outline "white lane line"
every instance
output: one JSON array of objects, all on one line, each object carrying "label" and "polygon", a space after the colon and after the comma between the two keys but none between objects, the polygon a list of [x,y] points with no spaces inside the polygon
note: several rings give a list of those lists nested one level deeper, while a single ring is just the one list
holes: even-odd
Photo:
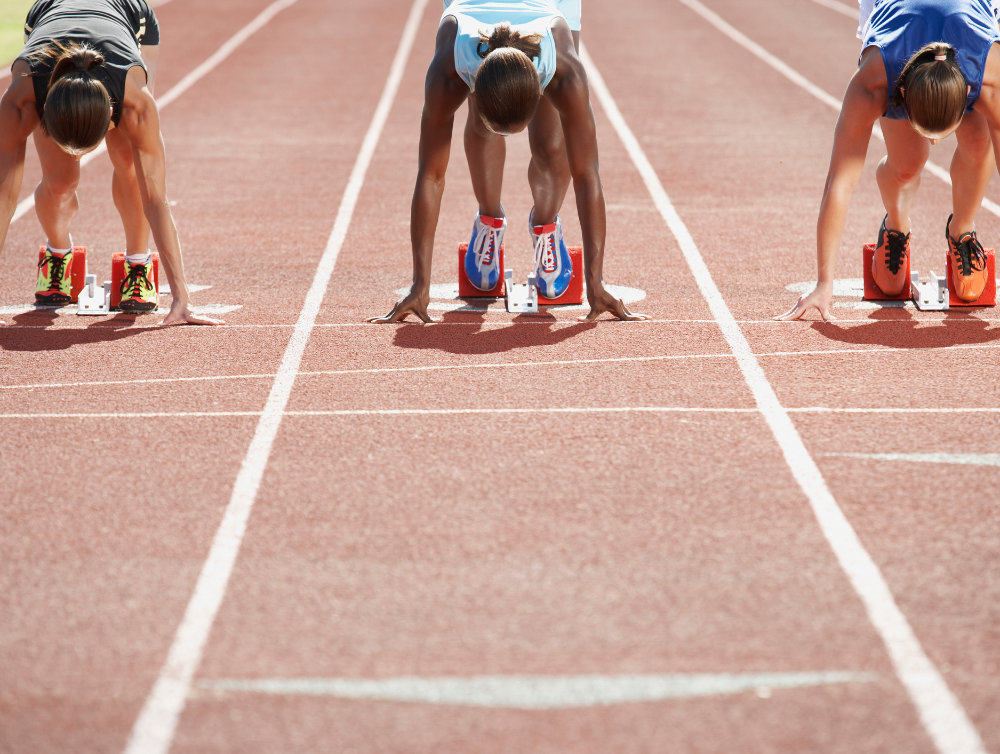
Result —
[{"label": "white lane line", "polygon": [[845,414],[981,414],[1000,413],[1000,407],[963,407],[959,408],[939,407],[906,408],[884,407],[871,408],[861,407],[832,407],[815,406],[811,407],[792,407],[784,409],[791,413],[822,413]]},{"label": "white lane line", "polygon": [[[714,12],[697,0],[678,0],[706,20],[721,32],[797,85],[821,101],[839,112],[842,105],[841,101],[826,92],[729,24]],[[947,170],[928,160],[925,164],[925,170],[951,186],[951,179]],[[1000,205],[984,197],[982,207],[1000,218]],[[873,134],[884,142],[884,136],[877,122],[873,129]]]},{"label": "white lane line", "polygon": [[[298,371],[298,377],[329,376],[345,376],[366,374],[377,375],[400,373],[460,370],[526,368],[545,366],[574,366],[591,364],[660,362],[662,361],[735,358],[732,353],[718,354],[659,355],[655,356],[497,363],[445,365],[433,365],[409,367],[306,371]],[[276,373],[221,375],[204,376],[53,383],[35,383],[8,385],[0,385],[0,390],[30,390],[56,388],[199,382],[274,378]],[[877,347],[873,348],[762,352],[753,354],[758,358],[782,357],[839,356],[891,354],[921,355],[928,352],[992,349],[1000,349],[1000,343],[994,344],[970,344],[916,348]]]},{"label": "white lane line", "polygon": [[300,695],[504,709],[537,710],[574,708],[735,694],[750,691],[766,697],[772,689],[800,688],[832,684],[873,682],[879,678],[876,674],[851,672],[795,672],[791,673],[584,675],[576,676],[535,676],[531,675],[452,677],[402,677],[378,679],[328,678],[215,679],[198,681],[195,688],[215,693],[236,692],[284,695]]},{"label": "white lane line", "polygon": [[836,0],[811,0],[815,3],[844,15],[850,17],[856,21],[859,19],[859,8],[856,6],[850,6]]},{"label": "white lane line", "polygon": [[[426,409],[354,409],[332,410],[288,410],[281,412],[281,416],[298,417],[450,415],[555,414],[641,414],[698,413],[740,414],[761,413],[761,408],[667,406],[629,406],[625,407],[534,407],[512,408]],[[183,418],[255,417],[266,415],[264,411],[179,411],[175,412],[97,412],[33,413],[0,413],[0,419],[56,419]],[[933,407],[923,408],[893,408],[835,407],[814,406],[810,407],[785,407],[785,413],[837,414],[1000,414],[1000,407],[962,408]]]},{"label": "white lane line", "polygon": [[[281,411],[280,416],[301,417],[374,416],[517,414],[533,414],[542,413],[561,414],[689,413],[758,413],[758,408],[660,406],[634,407],[534,407],[512,408],[438,409],[360,409],[300,411],[294,410]],[[107,418],[199,418],[264,416],[268,413],[263,411],[160,412],[46,413],[0,413],[0,419]]]},{"label": "white lane line", "polygon": [[[131,734],[125,754],[166,754],[170,748],[178,721],[216,616],[225,594],[272,447],[283,417],[303,354],[321,306],[357,202],[370,163],[399,86],[427,0],[414,0],[384,87],[343,194],[332,231],[278,370],[278,374],[235,482],[233,492],[164,665]],[[285,6],[295,0],[281,0],[277,5]]]},{"label": "white lane line", "polygon": [[[191,72],[161,97],[156,98],[158,109],[162,109],[174,101],[192,86],[216,67],[253,34],[269,22],[275,15],[298,1],[296,0],[277,0],[266,8],[252,21],[221,46],[217,51]],[[14,223],[34,207],[35,200],[33,192],[18,204],[10,222]],[[81,158],[80,163],[81,169],[108,150],[106,144],[103,140],[99,147]]]},{"label": "white lane line", "polygon": [[895,461],[923,463],[988,466],[1000,466],[1000,454],[942,453],[825,453],[824,456],[831,457],[846,457],[885,461]]},{"label": "white lane line", "polygon": [[[53,331],[94,330],[106,329],[114,331],[121,330],[182,331],[185,335],[219,333],[229,330],[252,329],[292,329],[296,325],[285,323],[248,324],[225,324],[212,327],[190,327],[162,326],[158,324],[120,326],[109,320],[91,325],[5,325],[2,330],[34,329]],[[526,325],[542,325],[555,329],[561,328],[580,327],[581,323],[575,320],[521,321],[508,321],[495,322],[436,322],[435,328],[454,326],[469,328],[476,327],[481,330],[491,330],[519,328]],[[937,322],[947,319],[948,313],[944,312],[935,317],[933,312],[923,312],[919,319],[878,320],[880,326],[899,324],[911,327],[916,323]],[[948,327],[970,324],[980,325],[1000,322],[1000,317],[974,316],[973,312],[963,313],[962,318],[948,320]],[[715,320],[691,319],[651,319],[630,323],[636,327],[657,324],[698,324],[719,325]],[[798,325],[805,323],[826,324],[819,320],[804,320],[792,323],[770,319],[760,320],[736,319],[738,324],[768,325],[774,327]],[[372,328],[369,323],[361,322],[316,323],[313,329],[330,328]],[[836,327],[847,328],[872,325],[873,321],[868,318],[837,320]],[[420,329],[424,326],[422,322],[408,321],[379,327],[387,332],[392,332],[394,328],[412,327]],[[591,326],[614,326],[615,320],[608,319],[594,321]]]},{"label": "white lane line", "polygon": [[[761,366],[716,285],[693,238],[672,204],[656,172],[624,119],[586,48],[581,46],[581,55],[587,68],[591,87],[642,177],[656,205],[677,241],[698,285],[734,354],[747,383],[785,458],[792,473],[808,499],[823,532],[842,567],[863,603],[874,626],[882,638],[898,675],[916,707],[923,725],[942,754],[986,754],[981,739],[962,707],[937,669],[927,656],[894,598],[883,576],[829,490],[823,477],[786,410],[780,403]],[[695,0],[679,0],[689,5]]]}]

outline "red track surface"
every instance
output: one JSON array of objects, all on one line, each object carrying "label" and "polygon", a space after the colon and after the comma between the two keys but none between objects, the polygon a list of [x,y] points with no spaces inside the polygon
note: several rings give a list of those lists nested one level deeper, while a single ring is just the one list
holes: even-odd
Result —
[{"label": "red track surface", "polygon": [[[635,308],[655,316],[649,324],[577,323],[571,311],[514,319],[502,312],[449,311],[442,326],[362,326],[363,318],[384,312],[409,278],[408,219],[422,91],[439,9],[434,0],[426,11],[304,358],[263,478],[238,559],[173,740],[174,752],[931,752],[935,750],[861,602],[832,553],[687,265],[622,144],[595,99],[609,223],[606,281],[647,291]],[[194,303],[240,305],[222,328],[153,328],[154,318],[89,319],[39,312],[5,316],[0,397],[0,752],[122,752],[174,639],[298,318],[409,12],[406,0],[298,0],[163,112],[171,189],[191,283],[212,285]],[[814,278],[814,225],[836,114],[674,0],[585,1],[583,39],[807,447],[925,650],[991,752],[1000,752],[1000,538],[996,466],[957,466],[837,456],[842,453],[998,453],[997,310],[929,314],[907,309],[837,308],[838,323],[773,323],[768,318],[795,301],[785,286]],[[540,711],[197,690],[214,679],[801,672],[873,672],[873,681],[627,704]],[[724,20],[838,98],[856,63],[855,21],[809,0],[705,0]],[[265,0],[173,1],[158,12],[165,33],[157,89],[164,93],[267,5]],[[85,169],[75,233],[105,275],[122,234],[110,195],[110,165],[105,157]],[[475,208],[458,127],[438,236],[434,282],[454,283],[454,246],[465,238]],[[40,230],[31,212],[12,226],[0,268],[0,306],[29,302]],[[882,218],[872,170],[883,149],[873,138],[868,167],[852,205],[837,277],[861,278],[860,251]],[[915,267],[939,267],[951,190],[927,175],[914,213]],[[512,220],[507,264],[526,273],[527,141],[510,138],[504,204]],[[372,411],[536,408],[534,413],[389,414]],[[977,227],[989,245],[1000,243],[1000,219],[983,210]],[[552,409],[658,407],[677,411],[560,413]],[[569,240],[580,239],[575,207],[562,213]],[[974,409],[964,413],[891,413],[896,408]],[[22,198],[38,180],[30,149]],[[138,418],[45,415],[164,413]],[[948,165],[948,144],[931,152],[937,164]]]}]

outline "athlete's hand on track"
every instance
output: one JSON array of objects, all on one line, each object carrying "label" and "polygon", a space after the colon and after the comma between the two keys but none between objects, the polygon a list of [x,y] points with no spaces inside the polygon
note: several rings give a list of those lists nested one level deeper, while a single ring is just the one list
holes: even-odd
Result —
[{"label": "athlete's hand on track", "polygon": [[418,291],[412,289],[409,293],[397,302],[389,313],[383,316],[373,317],[366,320],[367,322],[380,324],[402,322],[411,314],[415,316],[426,324],[438,322],[427,313],[427,309],[429,302],[429,291]]},{"label": "athlete's hand on track", "polygon": [[830,312],[832,301],[832,283],[824,284],[818,283],[811,293],[801,296],[795,306],[783,314],[774,316],[773,319],[783,321],[798,320],[811,310],[816,309],[824,321],[829,321],[838,319]]},{"label": "athlete's hand on track", "polygon": [[201,316],[194,313],[192,309],[188,303],[182,303],[178,301],[174,301],[171,306],[170,310],[166,316],[160,323],[160,325],[186,324],[205,325],[216,325],[223,324],[223,321]]},{"label": "athlete's hand on track", "polygon": [[578,321],[589,322],[593,321],[605,312],[610,312],[619,319],[625,321],[638,321],[652,319],[649,315],[631,312],[621,300],[614,298],[605,288],[601,286],[593,290],[588,288],[588,301],[592,310],[585,316],[577,317]]}]

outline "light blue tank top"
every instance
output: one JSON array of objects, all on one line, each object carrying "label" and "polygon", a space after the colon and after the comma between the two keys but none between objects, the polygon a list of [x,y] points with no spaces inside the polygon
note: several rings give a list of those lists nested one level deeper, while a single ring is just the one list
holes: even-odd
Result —
[{"label": "light blue tank top", "polygon": [[445,0],[445,8],[442,18],[453,16],[458,24],[454,53],[456,70],[471,91],[475,91],[475,77],[483,61],[478,52],[481,43],[480,32],[489,35],[498,23],[509,22],[513,30],[526,34],[538,34],[542,36],[540,56],[533,58],[533,63],[538,73],[543,91],[556,72],[557,59],[554,40],[550,29],[557,19],[564,17],[553,0],[451,0]]},{"label": "light blue tank top", "polygon": [[[889,98],[893,97],[896,81],[910,57],[924,46],[933,42],[945,42],[956,49],[955,58],[970,87],[966,112],[970,112],[980,94],[986,60],[993,43],[1000,41],[997,23],[989,0],[875,0],[874,7],[864,31],[862,52],[870,46],[877,46],[882,54],[887,74]],[[907,116],[902,106],[894,107],[890,104],[885,114],[889,119],[906,120]]]}]

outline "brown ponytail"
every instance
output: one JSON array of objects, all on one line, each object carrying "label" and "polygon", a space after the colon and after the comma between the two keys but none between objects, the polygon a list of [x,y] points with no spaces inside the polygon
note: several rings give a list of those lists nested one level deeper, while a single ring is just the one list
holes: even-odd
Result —
[{"label": "brown ponytail", "polygon": [[537,34],[525,35],[512,30],[509,23],[504,22],[496,26],[490,36],[483,33],[476,51],[484,60],[476,76],[475,83],[476,100],[481,117],[491,130],[501,133],[507,133],[524,126],[532,119],[541,95],[541,83],[531,59],[541,55],[541,36]]},{"label": "brown ponytail", "polygon": [[[896,82],[891,104],[896,107],[903,106],[910,121],[926,133],[935,134],[946,132],[958,123],[963,116],[967,105],[968,84],[955,59],[955,49],[947,44],[939,42],[927,45],[912,56],[906,64]],[[945,60],[934,60],[943,55]]]},{"label": "brown ponytail", "polygon": [[109,94],[103,83],[93,76],[92,70],[104,64],[105,59],[96,49],[85,44],[73,42],[65,45],[55,42],[35,56],[37,60],[54,61],[49,81],[41,125],[44,131],[64,150],[74,153],[84,152],[99,144],[106,134],[111,120],[111,102]]}]

